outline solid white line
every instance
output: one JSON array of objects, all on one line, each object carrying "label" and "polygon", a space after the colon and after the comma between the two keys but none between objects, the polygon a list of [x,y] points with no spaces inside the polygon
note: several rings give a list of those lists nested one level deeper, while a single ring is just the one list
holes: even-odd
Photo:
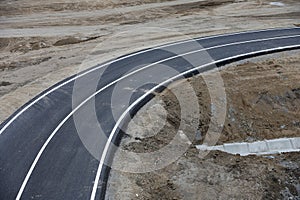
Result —
[{"label": "solid white line", "polygon": [[187,43],[193,41],[200,41],[205,39],[209,39],[224,36],[231,36],[246,33],[257,33],[269,31],[274,31],[298,29],[298,27],[292,27],[294,28],[274,29],[268,29],[256,31],[246,31],[237,33],[221,34],[222,35],[209,36],[197,39],[194,39],[183,41],[167,44],[161,46],[153,47],[153,48],[142,51],[125,56],[109,62],[99,66],[91,69],[83,73],[78,75],[73,78],[66,81],[53,88],[47,92],[40,96],[25,107],[21,110],[11,119],[4,125],[0,131],[0,136],[8,127],[13,122],[23,113],[33,105],[46,96],[63,86],[87,74],[111,64],[122,60],[130,57],[148,52],[157,49],[159,49],[170,46]]},{"label": "solid white line", "polygon": [[90,200],[94,200],[96,196],[97,189],[100,178],[101,173],[108,150],[110,144],[114,135],[115,135],[117,129],[129,111],[135,106],[142,101],[145,97],[153,92],[160,87],[172,81],[173,80],[178,78],[184,75],[192,72],[198,69],[199,69],[224,61],[241,57],[246,56],[254,55],[260,53],[262,53],[270,51],[287,49],[296,47],[300,47],[300,45],[293,45],[291,46],[281,47],[263,50],[252,52],[251,53],[243,54],[231,57],[212,62],[198,67],[187,71],[171,78],[156,86],[150,90],[138,99],[126,109],[126,110],[121,116],[114,127],[107,141],[104,149],[102,155],[98,168],[96,176],[94,182],[93,189],[91,195]]},{"label": "solid white line", "polygon": [[272,38],[264,39],[253,40],[241,42],[227,44],[225,45],[220,45],[213,47],[209,47],[211,48],[197,50],[183,54],[174,56],[169,58],[158,61],[149,65],[145,66],[126,75],[117,79],[99,90],[90,96],[81,103],[64,118],[51,134],[45,142],[39,151],[32,164],[20,188],[18,194],[16,198],[17,200],[20,199],[29,179],[34,169],[42,154],[52,139],[58,131],[69,118],[81,107],[87,102],[95,96],[104,90],[113,85],[121,80],[126,78],[138,72],[155,65],[165,61],[169,60],[186,55],[215,48],[219,48],[221,47],[239,44],[249,43],[254,42],[279,39],[284,39],[296,37],[299,37],[300,35],[293,35],[295,36],[290,36],[286,37],[286,36]]}]

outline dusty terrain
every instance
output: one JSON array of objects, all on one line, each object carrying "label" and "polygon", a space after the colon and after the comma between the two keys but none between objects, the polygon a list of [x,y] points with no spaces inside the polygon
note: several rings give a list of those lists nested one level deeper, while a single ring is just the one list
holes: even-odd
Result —
[{"label": "dusty terrain", "polygon": [[[109,183],[107,199],[300,199],[300,158],[299,153],[288,153],[279,155],[261,156],[250,156],[242,157],[212,150],[208,155],[202,156],[193,144],[202,143],[205,135],[200,140],[196,138],[196,129],[205,134],[208,128],[211,112],[211,103],[209,94],[202,76],[187,79],[196,92],[199,103],[199,127],[191,132],[185,129],[184,134],[193,142],[188,150],[173,163],[157,170],[144,173],[132,173],[130,167],[125,167],[129,161],[140,160],[136,155],[130,158],[117,151]],[[247,142],[286,137],[300,137],[299,121],[300,117],[299,69],[300,63],[300,50],[286,53],[279,53],[247,60],[237,64],[226,65],[220,72],[225,84],[227,100],[227,113],[224,127],[217,143],[220,144],[232,142]],[[121,144],[121,148],[130,152],[143,153],[154,152],[168,144],[172,140],[179,128],[181,117],[177,99],[169,89],[160,94],[142,109],[129,124],[126,135]],[[148,163],[135,162],[142,168]],[[182,83],[171,87],[182,88]],[[188,122],[187,127],[194,126]],[[189,99],[188,92],[184,92]]]},{"label": "dusty terrain", "polygon": [[[127,53],[164,43],[178,40],[215,34],[258,29],[300,26],[300,4],[298,0],[282,0],[283,5],[271,5],[271,0],[173,0],[121,1],[117,0],[93,1],[89,0],[67,1],[59,0],[50,2],[27,0],[14,1],[10,0],[2,0],[0,7],[0,120],[3,121],[25,103],[36,95],[57,82],[95,64],[100,63]],[[299,175],[299,153],[294,153],[261,157],[241,157],[218,152],[211,152],[205,157],[199,158],[197,149],[193,145],[175,162],[162,169],[148,173],[138,174],[127,173],[113,170],[110,179],[108,191],[108,199],[283,199],[299,199],[300,188]],[[228,67],[222,71],[227,95],[227,116],[225,126],[217,144],[238,141],[254,141],[281,137],[300,136],[300,120],[299,51],[241,63],[236,67]],[[168,112],[167,124],[153,137],[144,136],[160,126],[160,124],[148,124],[149,117],[156,123],[165,113],[153,116],[139,112],[134,120],[144,128],[144,130],[129,125],[128,135],[122,143],[122,148],[135,152],[144,152],[157,150],[167,144],[174,135],[178,124],[178,104],[170,92],[166,91],[148,104],[157,113],[163,106]],[[196,90],[201,112],[199,125],[196,129],[204,134],[192,143],[200,145],[207,129],[211,112],[209,95],[201,77],[188,79]],[[192,141],[195,135],[194,131],[184,132]]]},{"label": "dusty terrain", "polygon": [[152,0],[146,1],[74,1],[56,1],[50,2],[26,0],[19,1],[3,0],[0,6],[0,74],[1,79],[0,94],[0,121],[4,120],[18,108],[39,93],[57,82],[86,68],[90,67],[93,63],[85,63],[93,58],[95,62],[100,63],[112,58],[137,50],[163,43],[177,40],[228,32],[281,27],[289,27],[299,24],[299,2],[295,0],[284,0],[284,6],[270,5],[270,1],[243,0],[223,0],[209,1],[205,0],[157,1]]}]

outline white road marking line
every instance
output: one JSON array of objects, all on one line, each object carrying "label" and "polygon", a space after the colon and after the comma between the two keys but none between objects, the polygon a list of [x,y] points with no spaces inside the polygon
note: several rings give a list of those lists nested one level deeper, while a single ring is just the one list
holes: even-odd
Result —
[{"label": "white road marking line", "polygon": [[253,52],[245,54],[243,54],[231,57],[225,59],[221,59],[198,67],[187,71],[171,78],[158,85],[153,88],[147,93],[142,96],[136,100],[133,104],[131,104],[121,116],[114,127],[107,141],[104,149],[102,155],[98,168],[96,176],[94,182],[93,189],[91,195],[90,200],[95,200],[98,185],[100,178],[101,173],[108,150],[110,144],[114,135],[115,135],[116,131],[120,124],[123,120],[128,112],[148,95],[153,92],[160,87],[172,81],[173,80],[199,69],[221,62],[232,59],[235,59],[241,57],[253,55],[270,51],[280,50],[292,48],[300,47],[300,45],[292,45],[290,46],[289,46],[274,48],[258,51]]},{"label": "white road marking line", "polygon": [[[159,61],[156,62],[139,69],[128,74],[114,81],[102,88],[92,95],[86,99],[80,104],[70,113],[68,115],[56,128],[48,138],[38,153],[31,166],[25,178],[17,195],[16,199],[18,200],[20,199],[29,179],[37,163],[45,149],[57,132],[66,121],[82,106],[88,101],[96,95],[112,85],[125,78],[132,75],[132,74],[136,73],[161,62],[185,55],[214,48],[219,48],[223,46],[228,46],[231,44],[227,44],[225,45],[221,45],[214,47],[212,47],[205,49],[198,50],[179,55]],[[272,38],[256,40],[245,41],[240,43],[247,43],[269,40],[279,39],[283,39],[295,37],[299,37],[300,35],[294,36],[296,35],[292,36],[285,36]],[[239,44],[239,43],[231,43],[234,45]],[[104,153],[107,154],[107,153],[108,152]]]},{"label": "white road marking line", "polygon": [[154,47],[150,49],[145,50],[128,55],[109,62],[94,68],[93,68],[66,81],[53,88],[47,92],[40,96],[25,107],[21,110],[11,119],[4,125],[0,131],[0,136],[8,127],[13,122],[23,113],[33,105],[46,96],[54,91],[71,82],[87,74],[111,64],[130,57],[148,52],[154,50],[159,49],[170,46],[187,43],[193,41],[199,41],[201,40],[214,38],[224,36],[231,36],[246,33],[257,33],[269,31],[290,30],[294,29],[298,29],[298,27],[292,27],[294,28],[290,28],[280,29],[281,28],[275,29],[268,29],[256,31],[247,31],[236,33],[224,34],[212,36],[209,36],[197,39],[194,39],[183,41],[172,43],[167,44],[160,46]]}]

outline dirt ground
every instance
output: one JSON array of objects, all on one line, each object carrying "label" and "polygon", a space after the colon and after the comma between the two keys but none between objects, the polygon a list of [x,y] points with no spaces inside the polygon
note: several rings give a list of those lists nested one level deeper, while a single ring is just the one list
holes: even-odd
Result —
[{"label": "dirt ground", "polygon": [[[136,157],[129,159],[117,151],[109,183],[107,199],[300,199],[300,158],[299,153],[288,153],[279,155],[259,156],[248,156],[244,157],[211,150],[207,156],[202,156],[193,144],[202,143],[205,137],[204,133],[201,140],[196,138],[196,132],[206,133],[209,125],[211,113],[211,105],[210,96],[202,76],[187,79],[196,92],[199,103],[199,128],[192,130],[184,129],[184,134],[193,142],[185,153],[179,156],[176,161],[160,169],[144,173],[134,173],[128,168],[120,168],[116,165],[126,166],[128,162],[140,159]],[[279,53],[268,56],[264,56],[225,66],[220,72],[223,79],[226,91],[227,105],[225,123],[217,144],[236,142],[247,142],[286,137],[300,137],[299,121],[300,117],[299,69],[300,63],[300,50],[286,53]],[[177,97],[169,89],[160,94],[139,112],[129,124],[126,135],[121,144],[121,148],[128,151],[138,153],[147,153],[157,151],[170,143],[178,130],[181,116]],[[140,164],[142,169],[147,163],[136,162],[134,166]],[[182,88],[182,83],[171,87]],[[188,128],[194,125],[185,122]],[[185,95],[189,98],[189,93],[184,91]]]},{"label": "dirt ground", "polygon": [[[124,1],[114,0],[93,1],[89,0],[64,1],[2,0],[0,7],[0,120],[1,123],[21,106],[42,91],[65,78],[94,65],[131,52],[168,42],[216,34],[259,29],[300,26],[300,2],[296,0],[281,0],[282,5],[272,4],[270,0],[154,0],[138,1],[128,0]],[[201,144],[210,121],[211,111],[210,100],[206,85],[201,77],[188,79],[196,92],[200,106],[199,121],[200,125],[184,132],[193,143],[183,155],[170,165],[153,172],[138,174],[113,170],[109,182],[107,199],[290,199],[299,199],[300,187],[299,176],[299,153],[293,153],[260,157],[251,156],[241,157],[219,152],[210,152],[206,157],[200,157],[193,144]],[[253,141],[283,137],[300,136],[300,114],[299,55],[299,50],[241,63],[234,67],[228,66],[221,73],[224,80],[227,98],[227,115],[223,130],[217,143],[244,141]],[[138,113],[133,121],[139,126],[129,124],[127,137],[123,139],[122,148],[134,152],[142,152],[155,151],[166,145],[173,137],[178,126],[178,103],[170,91],[166,91],[154,99]],[[149,106],[156,115],[146,112]],[[153,131],[160,134],[150,136]],[[167,114],[166,120],[159,119]],[[194,138],[199,132],[201,137]],[[149,125],[148,121],[157,122]],[[161,130],[161,123],[165,123]]]},{"label": "dirt ground", "polygon": [[291,27],[299,24],[299,0],[283,0],[284,6],[270,5],[270,0],[208,0],[182,0],[164,1],[160,0],[134,1],[130,0],[122,1],[115,0],[95,1],[84,0],[72,1],[64,1],[60,0],[47,2],[42,1],[24,0],[19,1],[3,0],[0,6],[0,74],[1,79],[0,94],[0,121],[3,121],[21,106],[36,95],[59,81],[93,65],[90,61],[94,59],[95,63],[100,63],[127,53],[164,43],[194,37],[238,31],[282,27]]}]

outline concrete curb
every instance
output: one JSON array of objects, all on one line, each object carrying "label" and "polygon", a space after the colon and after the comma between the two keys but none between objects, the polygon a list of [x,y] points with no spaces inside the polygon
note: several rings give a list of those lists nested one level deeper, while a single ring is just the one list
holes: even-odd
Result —
[{"label": "concrete curb", "polygon": [[239,143],[229,143],[221,145],[216,146],[198,145],[195,147],[201,151],[212,151],[217,150],[225,152],[232,154],[238,154],[242,156],[253,155],[279,154],[281,153],[292,152],[300,152],[300,137],[296,137],[294,138],[284,138],[269,140],[259,141],[251,143],[245,143],[247,142]]}]

